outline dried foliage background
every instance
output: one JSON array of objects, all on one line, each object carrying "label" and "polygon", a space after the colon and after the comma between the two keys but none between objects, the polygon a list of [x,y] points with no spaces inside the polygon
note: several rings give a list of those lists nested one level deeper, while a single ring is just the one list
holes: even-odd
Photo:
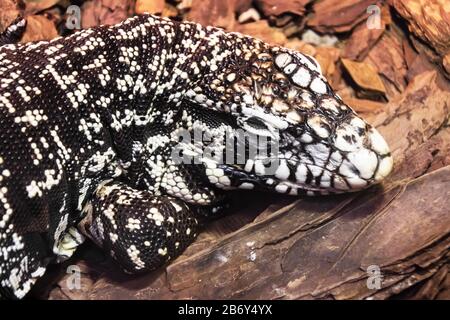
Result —
[{"label": "dried foliage background", "polygon": [[[184,255],[165,268],[143,276],[126,276],[97,249],[88,243],[66,264],[53,266],[32,292],[31,297],[55,299],[196,299],[200,298],[271,299],[450,299],[449,253],[450,243],[450,4],[448,0],[140,0],[26,0],[1,0],[0,5],[0,32],[21,13],[27,17],[28,27],[22,41],[49,39],[74,32],[65,27],[67,7],[77,4],[81,9],[81,28],[103,24],[113,24],[137,13],[148,12],[179,19],[186,19],[252,35],[268,42],[283,45],[317,57],[333,87],[347,103],[381,131],[391,146],[396,164],[394,173],[384,185],[356,194],[322,198],[298,199],[283,196],[251,193],[237,193],[229,215],[211,224]],[[378,290],[368,289],[366,268],[371,265],[379,265],[383,274],[382,288]],[[65,271],[68,265],[77,265],[82,271],[82,290],[70,290],[67,285],[69,276]],[[370,29],[366,23],[375,17],[366,11],[370,5],[377,5],[381,15],[379,28]]]}]

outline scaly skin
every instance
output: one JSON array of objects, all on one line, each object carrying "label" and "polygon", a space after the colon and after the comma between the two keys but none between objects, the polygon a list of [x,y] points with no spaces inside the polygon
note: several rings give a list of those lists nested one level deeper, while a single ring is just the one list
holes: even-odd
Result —
[{"label": "scaly skin", "polygon": [[[355,114],[330,88],[313,58],[245,36],[187,22],[181,23],[143,14],[113,26],[101,26],[48,42],[0,46],[0,202],[0,296],[22,298],[44,272],[48,263],[67,259],[87,235],[107,251],[127,272],[144,272],[158,267],[178,256],[196,237],[200,217],[214,215],[223,203],[225,191],[236,188],[265,190],[296,195],[310,195],[357,191],[379,182],[392,170],[392,159],[387,145],[379,133]],[[227,155],[227,137],[236,151],[230,161],[220,161],[219,155]],[[270,144],[260,145],[255,139],[270,138]],[[13,37],[2,35],[0,41],[9,42]],[[214,156],[207,156],[205,150],[214,152]],[[256,147],[257,155],[247,152]],[[198,131],[203,139],[193,137]],[[186,159],[182,163],[174,155]]]}]

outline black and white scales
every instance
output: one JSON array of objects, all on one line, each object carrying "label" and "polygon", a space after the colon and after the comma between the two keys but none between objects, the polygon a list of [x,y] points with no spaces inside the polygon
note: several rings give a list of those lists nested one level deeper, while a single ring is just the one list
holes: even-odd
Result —
[{"label": "black and white scales", "polygon": [[[107,252],[128,272],[143,272],[157,268],[178,256],[195,238],[198,232],[200,218],[216,213],[223,204],[225,192],[231,189],[252,189],[299,195],[316,195],[360,190],[380,181],[392,170],[392,160],[387,144],[378,132],[359,117],[335,94],[321,73],[318,63],[311,57],[246,36],[188,22],[178,22],[149,15],[140,15],[113,26],[103,26],[81,31],[64,38],[24,44],[12,43],[24,29],[24,20],[18,20],[0,36],[0,296],[22,298],[45,272],[47,265],[70,257],[78,245],[88,236]],[[180,144],[180,131],[201,131],[216,154],[225,153],[225,136],[241,131],[269,138],[279,146],[276,154],[268,153],[266,157],[248,158],[242,163],[223,163],[204,156],[198,141],[185,140]],[[182,151],[196,158],[195,163],[181,163],[173,160],[173,151],[181,146]],[[276,166],[274,172],[267,172],[267,164]],[[236,144],[245,143],[236,134]]]}]

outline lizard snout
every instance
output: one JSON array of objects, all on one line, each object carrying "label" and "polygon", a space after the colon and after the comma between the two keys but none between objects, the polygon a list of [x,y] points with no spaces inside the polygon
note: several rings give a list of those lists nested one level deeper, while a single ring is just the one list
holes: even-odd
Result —
[{"label": "lizard snout", "polygon": [[340,165],[338,174],[346,180],[349,187],[353,190],[358,190],[380,182],[392,171],[393,165],[393,161],[388,144],[379,132],[355,115],[350,120],[340,125],[336,130],[336,134],[334,140],[334,146],[344,155],[344,159]]}]

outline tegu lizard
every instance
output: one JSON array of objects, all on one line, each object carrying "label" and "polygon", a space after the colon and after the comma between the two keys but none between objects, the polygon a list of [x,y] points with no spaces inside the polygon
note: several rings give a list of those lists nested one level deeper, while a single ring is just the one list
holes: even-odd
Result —
[{"label": "tegu lizard", "polygon": [[223,205],[224,194],[230,189],[251,189],[296,195],[319,195],[357,191],[378,183],[390,173],[393,163],[387,143],[377,130],[360,118],[332,89],[322,74],[319,64],[312,57],[247,36],[189,22],[179,22],[150,15],[140,15],[113,26],[100,26],[48,41],[19,44],[11,43],[25,26],[20,20],[0,37],[0,176],[0,296],[23,298],[49,264],[67,259],[87,236],[111,255],[124,270],[134,273],[155,269],[180,255],[198,234],[200,218],[216,214]]}]

